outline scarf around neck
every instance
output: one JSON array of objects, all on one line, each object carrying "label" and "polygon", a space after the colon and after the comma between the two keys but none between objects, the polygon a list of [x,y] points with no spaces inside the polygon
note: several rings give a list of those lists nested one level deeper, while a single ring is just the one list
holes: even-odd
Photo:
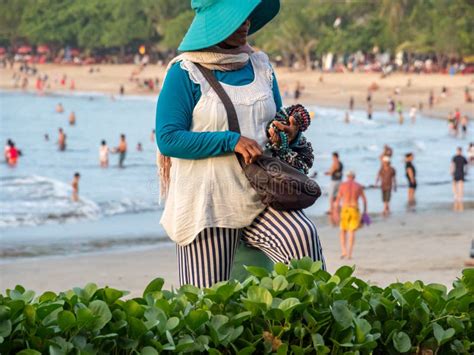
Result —
[{"label": "scarf around neck", "polygon": [[[204,67],[211,70],[226,71],[232,71],[240,69],[248,63],[250,56],[254,51],[250,45],[246,44],[237,48],[225,49],[218,46],[214,46],[197,51],[190,51],[182,53],[171,60],[166,69],[166,74],[173,64],[185,60],[200,64]],[[156,163],[159,167],[160,183],[160,202],[166,199],[169,190],[170,176],[171,161],[170,157],[161,154],[158,149]]]}]

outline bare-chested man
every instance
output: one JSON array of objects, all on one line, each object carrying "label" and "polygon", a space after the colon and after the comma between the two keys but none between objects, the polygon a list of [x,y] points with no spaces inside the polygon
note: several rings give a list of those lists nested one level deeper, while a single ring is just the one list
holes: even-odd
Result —
[{"label": "bare-chested man", "polygon": [[66,135],[61,127],[60,129],[59,127],[58,132],[58,147],[60,151],[62,151],[66,150]]},{"label": "bare-chested man", "polygon": [[126,155],[127,150],[127,146],[125,134],[121,134],[119,144],[116,150],[119,154],[119,167],[122,168],[124,167],[124,162]]},{"label": "bare-chested man", "polygon": [[[363,186],[355,181],[355,173],[352,171],[347,171],[347,180],[340,185],[338,194],[335,203],[336,208],[339,208],[342,200],[342,207],[340,215],[340,234],[341,258],[346,258],[351,259],[355,238],[355,232],[360,226],[361,220],[361,216],[358,205],[359,198],[361,198],[363,202],[363,214],[367,213],[367,200],[364,191]],[[349,245],[347,251],[346,242],[346,235],[349,234]]]}]

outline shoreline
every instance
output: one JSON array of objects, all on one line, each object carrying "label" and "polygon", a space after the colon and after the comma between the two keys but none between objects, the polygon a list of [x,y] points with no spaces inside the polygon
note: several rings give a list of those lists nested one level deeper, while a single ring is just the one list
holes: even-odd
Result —
[{"label": "shoreline", "polygon": [[[474,210],[467,210],[463,213],[433,211],[395,215],[360,230],[357,234],[353,260],[339,260],[339,229],[327,225],[318,227],[328,269],[332,273],[343,265],[356,265],[356,276],[375,284],[383,286],[395,282],[413,281],[420,279],[427,284],[432,282],[445,284],[448,288],[465,267],[463,262],[468,259],[474,228]],[[39,292],[48,290],[61,291],[90,282],[131,291],[131,297],[141,293],[149,281],[156,277],[165,277],[167,289],[178,285],[174,243],[163,243],[158,246],[143,247],[139,249],[115,250],[94,253],[63,256],[55,256],[8,261],[0,264],[0,293],[19,284]],[[31,270],[42,270],[38,273],[32,273]]]},{"label": "shoreline", "polygon": [[[402,101],[406,118],[411,105],[423,104],[424,108],[421,113],[427,117],[446,118],[448,113],[459,107],[462,113],[472,114],[474,107],[474,103],[464,103],[464,91],[466,87],[474,92],[474,75],[420,74],[395,73],[385,78],[381,78],[380,73],[324,73],[313,71],[296,71],[285,68],[275,68],[280,91],[285,105],[297,103],[291,96],[297,81],[303,86],[302,94],[298,102],[308,105],[337,108],[348,111],[349,97],[354,97],[354,109],[366,111],[366,98],[369,87],[375,84],[378,88],[372,94],[373,111],[387,111],[387,99],[390,95],[395,101]],[[156,98],[160,90],[151,91],[140,86],[145,79],[158,79],[160,87],[165,73],[165,66],[150,65],[141,71],[137,71],[137,66],[131,64],[113,65],[93,65],[100,72],[88,73],[89,66],[65,66],[54,64],[37,65],[39,73],[48,75],[51,87],[48,91],[55,94],[73,93],[89,94],[100,93],[120,98],[119,88],[122,84],[126,92],[124,96]],[[15,69],[0,68],[0,90],[22,92],[22,88],[15,88],[12,79]],[[70,90],[68,82],[63,86],[58,83],[61,75],[74,79],[75,90]],[[435,104],[432,110],[428,110],[428,97],[431,89],[435,96]],[[35,77],[30,76],[28,86],[29,92],[36,92],[34,88]],[[441,98],[441,88],[444,86],[448,88],[447,98]],[[395,94],[395,90],[399,90],[399,94]]]}]

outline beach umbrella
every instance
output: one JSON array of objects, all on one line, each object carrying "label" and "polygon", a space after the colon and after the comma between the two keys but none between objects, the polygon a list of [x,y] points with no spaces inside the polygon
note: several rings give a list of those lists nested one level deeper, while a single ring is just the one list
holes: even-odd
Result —
[{"label": "beach umbrella", "polygon": [[46,45],[39,45],[37,48],[37,53],[41,54],[45,54],[50,52],[50,50],[48,46]]},{"label": "beach umbrella", "polygon": [[26,54],[31,52],[32,50],[33,49],[29,46],[22,46],[18,48],[16,52],[18,54]]}]

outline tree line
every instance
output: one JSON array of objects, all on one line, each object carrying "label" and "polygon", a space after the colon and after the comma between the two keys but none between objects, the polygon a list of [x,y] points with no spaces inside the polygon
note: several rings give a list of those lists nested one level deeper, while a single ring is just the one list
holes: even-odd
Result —
[{"label": "tree line", "polygon": [[[252,43],[273,55],[280,55],[284,59],[293,58],[305,65],[309,65],[310,59],[326,53],[346,54],[358,51],[369,53],[375,46],[381,51],[388,51],[393,54],[400,50],[409,53],[459,57],[474,54],[474,3],[470,0],[365,0],[360,1],[298,0],[281,0],[281,12],[265,29],[252,38]],[[106,49],[118,49],[123,55],[127,48],[135,48],[140,44],[145,44],[153,51],[171,51],[175,50],[192,20],[193,16],[189,1],[158,0],[0,0],[0,44],[12,47],[25,43],[34,45],[47,44],[54,48],[61,48],[66,45],[78,47],[91,53]]]}]

